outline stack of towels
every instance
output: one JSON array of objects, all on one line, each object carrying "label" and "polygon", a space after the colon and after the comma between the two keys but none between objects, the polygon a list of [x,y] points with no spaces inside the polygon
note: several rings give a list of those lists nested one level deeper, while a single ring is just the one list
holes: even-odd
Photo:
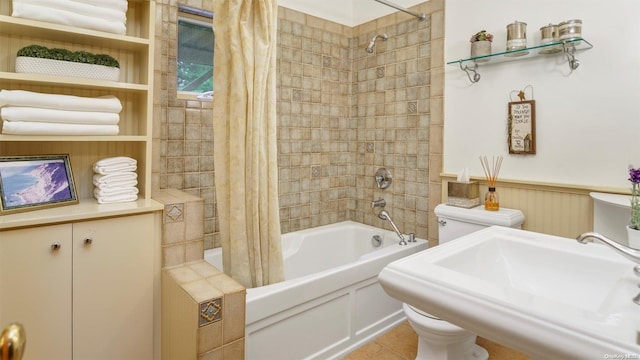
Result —
[{"label": "stack of towels", "polygon": [[126,14],[128,7],[128,0],[123,0],[13,0],[13,9],[12,16],[88,29],[102,31],[121,35],[126,33]]},{"label": "stack of towels", "polygon": [[98,97],[90,98],[67,95],[39,93],[21,90],[0,90],[0,117],[3,121],[2,133],[14,135],[119,135],[119,114],[122,109],[122,105],[119,99],[113,96]]},{"label": "stack of towels", "polygon": [[138,192],[137,183],[137,161],[129,157],[122,156],[101,159],[94,164],[93,168],[94,174],[93,178],[94,190],[94,196],[100,204],[111,203],[136,201]]}]

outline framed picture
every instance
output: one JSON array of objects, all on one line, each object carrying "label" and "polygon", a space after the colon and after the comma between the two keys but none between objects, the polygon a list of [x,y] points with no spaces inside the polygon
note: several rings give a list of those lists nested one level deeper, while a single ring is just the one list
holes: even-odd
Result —
[{"label": "framed picture", "polygon": [[45,155],[41,156],[26,156],[0,157],[0,214],[3,214],[35,210],[57,206],[77,204],[78,200],[68,155]]},{"label": "framed picture", "polygon": [[535,101],[529,100],[530,101],[509,102],[508,111],[508,137],[509,153],[514,154],[536,154],[535,123]]}]

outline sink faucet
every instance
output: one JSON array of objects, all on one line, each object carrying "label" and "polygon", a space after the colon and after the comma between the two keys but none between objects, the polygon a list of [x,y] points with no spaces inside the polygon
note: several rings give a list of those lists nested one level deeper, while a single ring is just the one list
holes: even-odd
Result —
[{"label": "sink faucet", "polygon": [[620,244],[598,233],[594,232],[586,232],[579,235],[576,239],[579,243],[585,244],[589,242],[593,242],[594,239],[599,241],[617,250],[624,256],[639,265],[635,267],[640,269],[640,251]]},{"label": "sink faucet", "polygon": [[389,223],[400,239],[400,241],[399,245],[407,245],[407,243],[403,235],[392,220],[389,214],[386,210],[382,210],[378,215],[378,216],[381,220],[385,220],[389,222]]},{"label": "sink faucet", "polygon": [[[640,251],[620,244],[598,233],[594,232],[587,232],[578,236],[576,239],[579,243],[585,244],[589,242],[593,242],[594,239],[599,241],[610,246],[619,251],[622,255],[636,263],[637,265],[634,266],[634,271],[635,275],[640,277]],[[640,293],[632,299],[635,304],[640,305]],[[640,331],[638,334],[638,342],[640,345]]]}]

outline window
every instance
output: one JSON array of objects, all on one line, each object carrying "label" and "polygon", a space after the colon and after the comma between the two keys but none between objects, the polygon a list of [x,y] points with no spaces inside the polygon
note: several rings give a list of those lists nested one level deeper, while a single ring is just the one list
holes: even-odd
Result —
[{"label": "window", "polygon": [[181,5],[179,6],[178,27],[177,88],[178,92],[198,93],[208,92],[213,90],[213,69],[214,35],[212,24],[213,13],[206,11]]}]

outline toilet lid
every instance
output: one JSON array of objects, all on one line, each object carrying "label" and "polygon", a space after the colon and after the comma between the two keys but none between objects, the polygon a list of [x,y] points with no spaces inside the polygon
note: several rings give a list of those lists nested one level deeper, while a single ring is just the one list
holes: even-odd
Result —
[{"label": "toilet lid", "polygon": [[427,317],[437,320],[441,320],[441,319],[428,313],[414,307],[414,306],[407,304],[412,310],[421,315]]}]

